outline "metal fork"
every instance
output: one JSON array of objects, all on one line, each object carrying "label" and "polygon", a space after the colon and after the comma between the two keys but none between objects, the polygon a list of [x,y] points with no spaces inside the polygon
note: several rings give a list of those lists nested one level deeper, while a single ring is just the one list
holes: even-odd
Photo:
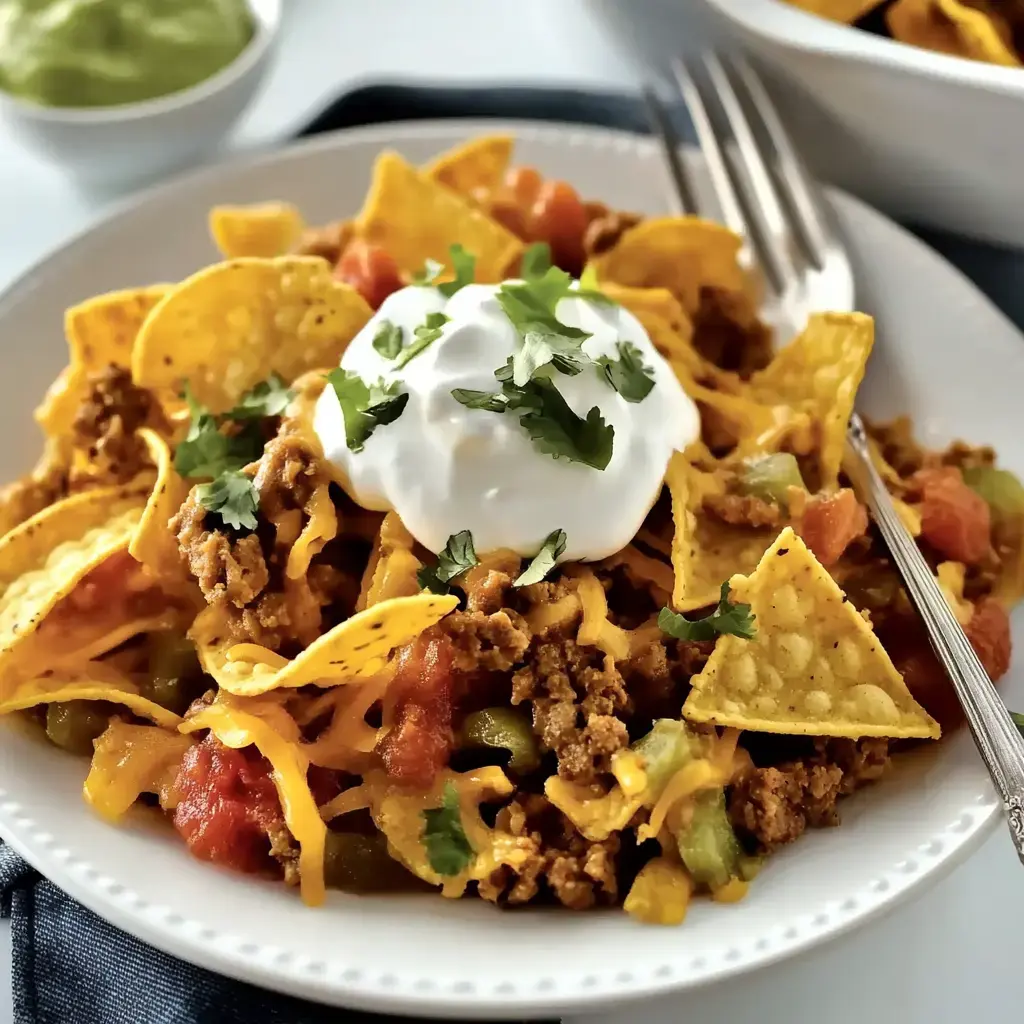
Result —
[{"label": "metal fork", "polygon": [[[701,184],[687,168],[670,116],[653,85],[645,88],[644,97],[656,136],[660,139],[680,211],[720,220],[745,239],[744,255],[762,277],[769,299],[791,335],[802,326],[809,311],[854,309],[854,277],[844,246],[817,188],[800,159],[760,79],[746,61],[709,54],[689,68],[681,59],[672,63],[672,77],[695,128],[717,209],[701,197]],[[1024,864],[1024,740],[946,601],[927,562],[901,520],[869,452],[867,434],[859,414],[853,412],[847,434],[848,463],[901,576],[909,596],[925,625],[932,646],[953,684],[981,756],[1000,795],[1015,849]]]}]

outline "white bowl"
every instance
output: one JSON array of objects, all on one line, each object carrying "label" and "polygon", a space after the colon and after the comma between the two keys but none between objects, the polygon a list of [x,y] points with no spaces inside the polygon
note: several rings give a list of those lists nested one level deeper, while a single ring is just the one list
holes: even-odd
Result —
[{"label": "white bowl", "polygon": [[85,108],[51,107],[25,101],[0,89],[0,113],[16,137],[87,186],[123,186],[139,183],[195,162],[198,157],[216,148],[254,97],[272,57],[281,20],[282,0],[248,0],[256,28],[253,38],[238,57],[216,74],[185,90],[151,100],[108,107]]},{"label": "white bowl", "polygon": [[1024,71],[958,58],[910,46],[808,14],[780,0],[705,0],[769,71],[789,124],[816,172],[901,219],[999,243],[1024,247],[1024,205],[1020,201],[1020,169],[1024,164]]}]

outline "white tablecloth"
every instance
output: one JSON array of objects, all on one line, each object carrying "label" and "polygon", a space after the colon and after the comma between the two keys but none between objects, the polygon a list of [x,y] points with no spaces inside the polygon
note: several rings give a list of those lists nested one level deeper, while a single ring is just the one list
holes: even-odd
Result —
[{"label": "white tablecloth", "polygon": [[[1020,1003],[1009,982],[1017,969],[1020,867],[1001,831],[973,859],[916,901],[876,923],[798,960],[786,962],[737,982],[600,1018],[602,1024],[659,1024],[685,1018],[688,1024],[737,1024],[748,1021],[845,1024],[899,1021],[903,1024],[996,1024],[1020,1018]],[[438,82],[543,82],[628,90],[637,84],[637,66],[619,31],[633,23],[637,3],[669,5],[670,0],[440,0],[427,4],[404,0],[286,0],[286,24],[280,59],[263,94],[230,141],[233,149],[264,146],[288,135],[329,98],[348,86],[371,80],[434,80]],[[78,194],[56,171],[19,149],[0,125],[0,288],[103,210],[96,198]],[[9,978],[9,926],[0,927],[0,1023],[12,1021]],[[679,8],[698,0],[671,0]]]}]

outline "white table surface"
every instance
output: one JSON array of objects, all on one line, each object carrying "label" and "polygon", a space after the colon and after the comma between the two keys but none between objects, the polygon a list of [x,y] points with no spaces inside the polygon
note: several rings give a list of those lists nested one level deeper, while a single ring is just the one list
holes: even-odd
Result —
[{"label": "white table surface", "polygon": [[[271,145],[303,123],[328,98],[350,85],[373,80],[560,83],[607,89],[633,89],[638,81],[638,62],[622,33],[636,27],[636,3],[647,4],[647,39],[656,7],[697,5],[695,0],[434,0],[429,4],[403,0],[286,0],[286,23],[280,58],[265,90],[230,141],[233,149]],[[658,1024],[685,1018],[687,1024],[739,1024],[746,1021],[787,1022],[942,1024],[970,1020],[990,1024],[1019,1019],[1021,1004],[1009,985],[1019,964],[1020,867],[1000,829],[972,859],[911,904],[897,909],[889,917],[800,959],[780,964],[736,982],[588,1020],[588,1024]],[[103,213],[103,200],[77,193],[56,171],[17,147],[0,123],[0,289],[50,249]],[[0,1024],[13,1021],[9,977],[11,928],[4,921],[0,927]]]}]

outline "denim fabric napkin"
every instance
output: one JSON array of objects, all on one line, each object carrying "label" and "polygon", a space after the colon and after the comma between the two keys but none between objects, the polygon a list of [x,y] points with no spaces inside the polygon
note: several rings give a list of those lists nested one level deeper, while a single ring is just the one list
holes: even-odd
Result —
[{"label": "denim fabric napkin", "polygon": [[[33,871],[10,847],[0,846],[0,910],[12,920],[14,1005],[17,1024],[321,1024],[401,1021],[366,1013],[325,1008],[226,979],[166,955],[112,927]],[[628,96],[561,89],[517,88],[449,88],[379,85],[357,89],[340,98],[303,131],[303,135],[376,122],[454,117],[528,118],[552,121],[577,122],[646,132],[646,122],[640,101]],[[1017,285],[1024,273],[1024,256],[932,232],[915,232],[971,277],[1019,325],[1024,326],[1024,291]],[[680,124],[681,133],[689,136],[688,125]]]}]

